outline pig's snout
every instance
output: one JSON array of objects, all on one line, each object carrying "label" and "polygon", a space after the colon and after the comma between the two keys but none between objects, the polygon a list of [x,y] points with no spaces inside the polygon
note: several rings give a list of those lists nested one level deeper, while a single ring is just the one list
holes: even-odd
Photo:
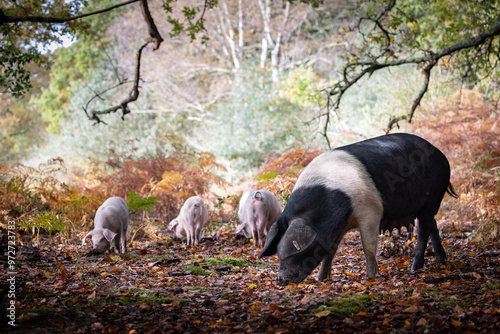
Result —
[{"label": "pig's snout", "polygon": [[293,282],[293,277],[290,276],[290,273],[282,269],[280,269],[278,273],[278,275],[277,280],[280,285],[288,285],[288,283]]},{"label": "pig's snout", "polygon": [[280,273],[279,272],[277,279],[278,283],[281,285],[289,285],[287,284],[291,281],[290,280],[286,278]]}]

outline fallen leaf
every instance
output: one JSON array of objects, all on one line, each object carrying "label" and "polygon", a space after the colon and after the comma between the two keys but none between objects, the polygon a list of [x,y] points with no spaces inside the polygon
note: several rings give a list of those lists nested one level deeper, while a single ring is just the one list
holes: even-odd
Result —
[{"label": "fallen leaf", "polygon": [[403,310],[404,313],[413,313],[418,311],[418,308],[415,306],[411,306]]},{"label": "fallen leaf", "polygon": [[96,295],[96,290],[94,290],[87,298],[87,300],[92,301],[95,299]]},{"label": "fallen leaf", "polygon": [[270,304],[269,307],[269,312],[271,312],[271,313],[277,310],[278,308],[279,310],[279,306],[275,304]]},{"label": "fallen leaf", "polygon": [[18,316],[16,320],[20,322],[26,321],[31,319],[33,317],[37,315],[33,313],[25,313],[21,314],[19,317]]},{"label": "fallen leaf", "polygon": [[419,326],[426,326],[427,324],[427,320],[425,318],[421,318],[417,323],[416,325]]},{"label": "fallen leaf", "polygon": [[104,327],[104,325],[99,322],[96,322],[92,324],[91,327],[93,329],[103,329]]},{"label": "fallen leaf", "polygon": [[330,312],[332,311],[326,310],[318,312],[314,315],[319,318],[328,316],[332,313]]}]

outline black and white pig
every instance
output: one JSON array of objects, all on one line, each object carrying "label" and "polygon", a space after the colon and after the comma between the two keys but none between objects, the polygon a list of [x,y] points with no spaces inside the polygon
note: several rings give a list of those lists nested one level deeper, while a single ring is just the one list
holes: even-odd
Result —
[{"label": "black and white pig", "polygon": [[273,223],[275,223],[282,212],[281,206],[278,200],[270,191],[262,190],[248,189],[243,194],[239,203],[238,217],[241,224],[235,233],[241,233],[247,238],[254,238],[254,247],[262,248],[265,239],[269,229]]},{"label": "black and white pig", "polygon": [[93,252],[98,254],[101,253],[106,253],[112,246],[117,253],[119,251],[118,243],[120,246],[120,251],[125,254],[127,250],[126,245],[127,234],[129,225],[129,216],[128,206],[122,197],[110,197],[97,210],[94,221],[94,229],[85,236],[82,241],[82,247],[85,243],[86,239],[91,238],[93,245]]},{"label": "black and white pig", "polygon": [[197,246],[199,243],[201,231],[207,223],[208,213],[206,206],[202,198],[198,196],[192,196],[186,200],[182,207],[178,216],[169,223],[168,230],[173,238],[187,239],[187,245]]},{"label": "black and white pig", "polygon": [[284,283],[302,281],[322,262],[317,278],[323,280],[330,277],[332,261],[339,245],[346,232],[354,228],[359,229],[366,259],[367,277],[375,277],[379,272],[376,258],[379,231],[407,226],[417,218],[419,223],[417,245],[411,270],[421,269],[424,264],[424,253],[430,236],[437,262],[442,263],[447,260],[434,217],[438,210],[445,192],[457,198],[450,182],[450,165],[444,154],[426,140],[412,134],[389,134],[338,148],[319,155],[301,173],[282,214],[270,230],[264,247],[259,257],[270,256],[277,253],[280,260],[278,279]]}]

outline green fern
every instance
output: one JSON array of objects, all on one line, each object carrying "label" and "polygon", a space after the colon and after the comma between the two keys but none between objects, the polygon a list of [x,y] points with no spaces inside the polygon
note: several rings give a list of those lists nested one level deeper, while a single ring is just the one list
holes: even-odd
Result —
[{"label": "green fern", "polygon": [[128,195],[126,200],[129,210],[134,210],[138,212],[142,212],[140,211],[145,210],[151,211],[153,206],[157,205],[157,198],[155,197],[151,197],[141,198],[138,194],[133,191],[130,191]]}]

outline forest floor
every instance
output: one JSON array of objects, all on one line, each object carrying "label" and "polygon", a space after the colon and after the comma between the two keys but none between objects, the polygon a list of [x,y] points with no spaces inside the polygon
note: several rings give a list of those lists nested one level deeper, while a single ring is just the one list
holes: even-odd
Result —
[{"label": "forest floor", "polygon": [[[366,279],[365,260],[358,232],[348,233],[334,260],[331,279],[319,283],[314,277],[317,269],[301,284],[279,285],[276,280],[279,263],[277,257],[257,259],[259,253],[247,240],[234,236],[230,231],[235,226],[223,226],[203,239],[198,247],[189,247],[179,241],[154,242],[144,236],[130,243],[127,254],[89,255],[90,245],[81,246],[79,240],[87,232],[75,230],[70,240],[61,235],[44,238],[37,248],[29,246],[34,239],[30,234],[16,232],[15,261],[6,250],[0,255],[0,332],[39,333],[185,333],[193,332],[266,333],[500,333],[500,146],[498,132],[500,116],[496,107],[484,104],[481,97],[478,102],[466,104],[452,101],[415,122],[414,132],[428,139],[445,153],[452,167],[451,181],[460,197],[456,200],[446,196],[436,217],[448,259],[445,265],[436,265],[430,245],[427,250],[425,267],[417,272],[410,271],[415,240],[404,237],[381,236],[379,243],[379,277]],[[0,228],[0,245],[3,251],[11,240],[6,222]],[[20,199],[16,197],[11,203],[15,207]],[[20,239],[28,237],[28,242],[22,243]]]},{"label": "forest floor", "polygon": [[344,333],[496,333],[500,332],[500,243],[480,245],[468,241],[466,232],[441,233],[449,261],[444,265],[436,265],[429,247],[424,269],[417,272],[410,271],[412,250],[415,242],[402,237],[381,236],[379,263],[380,275],[374,279],[365,279],[365,261],[358,232],[348,233],[334,261],[331,281],[317,282],[312,274],[304,283],[281,286],[275,280],[279,263],[276,257],[256,261],[258,253],[250,243],[229,233],[223,233],[216,238],[204,238],[198,247],[190,247],[180,242],[165,244],[132,241],[127,254],[89,255],[90,246],[62,245],[46,245],[39,248],[19,246],[14,275],[9,275],[7,264],[1,274],[3,286],[10,284],[7,278],[14,276],[16,282],[15,301],[16,328],[2,322],[2,332],[37,333],[184,333],[193,332],[280,333],[327,332]]}]

